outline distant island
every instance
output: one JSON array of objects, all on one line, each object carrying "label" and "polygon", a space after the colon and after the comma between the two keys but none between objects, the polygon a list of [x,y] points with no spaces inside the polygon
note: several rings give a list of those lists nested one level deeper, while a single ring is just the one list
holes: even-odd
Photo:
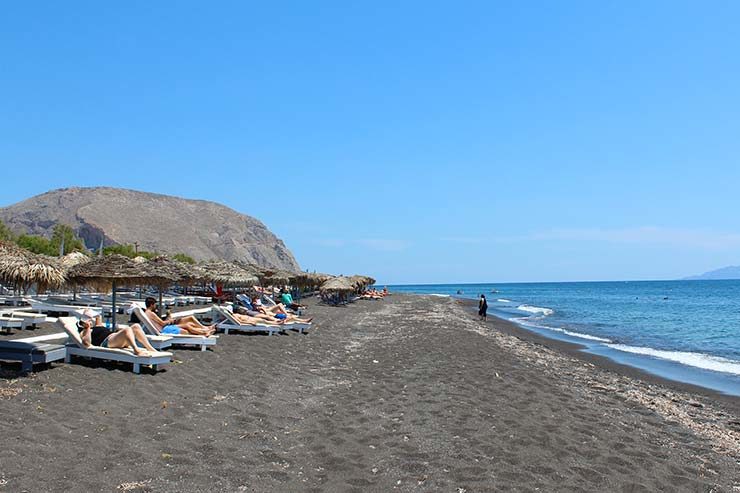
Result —
[{"label": "distant island", "polygon": [[740,279],[740,266],[728,266],[722,268],[703,273],[703,274],[687,277],[682,280],[723,280]]}]

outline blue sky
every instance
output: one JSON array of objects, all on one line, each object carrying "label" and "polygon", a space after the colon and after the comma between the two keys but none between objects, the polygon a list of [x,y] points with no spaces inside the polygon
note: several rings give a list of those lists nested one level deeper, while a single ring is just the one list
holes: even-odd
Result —
[{"label": "blue sky", "polygon": [[5,6],[0,21],[0,156],[2,171],[1,206],[59,187],[108,185],[217,201],[262,220],[290,247],[304,268],[340,273],[370,273],[383,282],[481,282],[674,278],[740,262],[740,109],[739,4],[735,2],[553,2],[262,2],[22,2]]}]

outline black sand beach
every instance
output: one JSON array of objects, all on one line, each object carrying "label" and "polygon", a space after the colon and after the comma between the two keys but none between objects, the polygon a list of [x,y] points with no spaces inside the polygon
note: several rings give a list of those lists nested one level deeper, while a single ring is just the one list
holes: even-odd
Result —
[{"label": "black sand beach", "polygon": [[344,308],[310,306],[318,327],[306,335],[265,336],[223,335],[214,351],[176,350],[176,362],[157,374],[134,375],[126,365],[58,364],[29,376],[19,376],[12,364],[3,366],[0,393],[1,425],[0,491],[432,491],[740,491],[740,417],[738,400],[634,375],[581,357],[552,341],[542,341],[503,321],[478,322],[467,307],[451,299],[394,295],[382,301],[363,301]]}]

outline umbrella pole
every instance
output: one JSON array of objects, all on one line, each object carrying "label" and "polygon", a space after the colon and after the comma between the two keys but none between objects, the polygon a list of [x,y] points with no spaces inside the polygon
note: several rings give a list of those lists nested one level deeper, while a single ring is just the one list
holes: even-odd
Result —
[{"label": "umbrella pole", "polygon": [[162,313],[162,288],[160,284],[159,289],[159,298],[158,311],[158,315],[161,319]]},{"label": "umbrella pole", "polygon": [[112,324],[111,324],[114,331],[115,331],[117,326],[116,317],[116,284],[115,279],[112,283],[112,315],[111,313],[112,320]]}]

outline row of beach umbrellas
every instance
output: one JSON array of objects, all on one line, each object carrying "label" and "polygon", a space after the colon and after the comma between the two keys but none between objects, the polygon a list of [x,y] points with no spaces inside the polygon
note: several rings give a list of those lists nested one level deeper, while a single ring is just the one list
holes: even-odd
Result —
[{"label": "row of beach umbrellas", "polygon": [[113,284],[145,284],[165,287],[173,284],[188,285],[205,282],[221,284],[226,287],[270,286],[289,285],[302,288],[318,288],[323,292],[353,292],[376,283],[374,278],[367,276],[335,276],[320,273],[296,272],[260,267],[249,263],[214,260],[196,264],[189,264],[164,256],[157,257],[151,260],[140,257],[133,259],[120,255],[112,255],[91,257],[79,252],[74,252],[58,258],[35,254],[9,243],[0,243],[0,282],[23,288],[37,285],[39,290],[59,287],[66,284],[109,288]]}]

